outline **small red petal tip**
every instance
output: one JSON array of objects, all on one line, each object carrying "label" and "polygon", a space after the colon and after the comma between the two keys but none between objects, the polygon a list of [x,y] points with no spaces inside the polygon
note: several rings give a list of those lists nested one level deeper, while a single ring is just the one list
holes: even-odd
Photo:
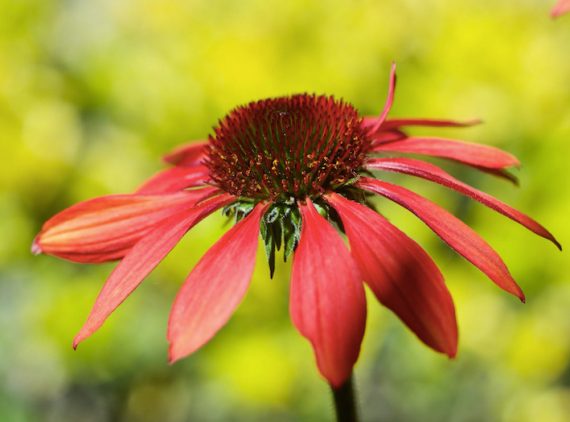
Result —
[{"label": "small red petal tip", "polygon": [[558,0],[557,4],[555,5],[550,14],[553,19],[570,12],[570,0]]},{"label": "small red petal tip", "polygon": [[31,247],[31,253],[34,255],[38,255],[42,253],[42,249],[38,241],[37,236],[33,241]]},{"label": "small red petal tip", "polygon": [[454,360],[457,356],[458,350],[458,344],[456,339],[456,343],[452,346],[452,349],[445,352],[445,353],[450,360]]},{"label": "small red petal tip", "polygon": [[557,248],[560,251],[564,250],[563,249],[561,243],[552,235],[546,238],[551,241]]},{"label": "small red petal tip", "polygon": [[168,364],[170,365],[174,365],[179,359],[180,361],[180,357],[175,357],[173,348],[174,349],[173,345],[170,345],[168,351]]},{"label": "small red petal tip", "polygon": [[85,338],[85,337],[80,334],[82,333],[78,333],[73,340],[72,346],[74,350],[77,350],[78,346]]}]

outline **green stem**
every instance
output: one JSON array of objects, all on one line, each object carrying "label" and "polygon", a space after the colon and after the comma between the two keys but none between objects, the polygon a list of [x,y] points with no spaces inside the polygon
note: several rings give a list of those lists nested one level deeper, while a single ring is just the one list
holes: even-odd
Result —
[{"label": "green stem", "polygon": [[353,376],[351,376],[344,384],[337,388],[331,387],[333,395],[336,413],[337,422],[358,422],[358,418],[355,394],[353,383]]}]

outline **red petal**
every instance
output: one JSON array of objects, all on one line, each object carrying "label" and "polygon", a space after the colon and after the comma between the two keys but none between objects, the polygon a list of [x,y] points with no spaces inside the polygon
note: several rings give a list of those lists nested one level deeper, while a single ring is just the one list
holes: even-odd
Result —
[{"label": "red petal", "polygon": [[390,76],[389,89],[388,94],[384,108],[382,112],[378,118],[374,121],[370,122],[371,124],[369,129],[369,133],[373,134],[378,131],[385,120],[392,106],[394,98],[395,93],[396,81],[396,65],[397,64],[393,63],[391,69]]},{"label": "red petal", "polygon": [[358,356],[365,327],[366,305],[361,277],[354,261],[339,235],[334,229],[316,210],[308,199],[306,205],[299,204],[302,217],[302,227],[300,241],[294,256],[291,279],[290,310],[293,322],[302,335],[310,341],[315,351],[318,369],[333,387],[339,387],[349,378]]},{"label": "red petal", "polygon": [[405,119],[390,119],[385,121],[382,125],[381,130],[399,129],[403,126],[413,126],[436,127],[467,127],[479,124],[483,121],[476,119],[465,121],[460,121],[444,119],[409,118]]},{"label": "red petal", "polygon": [[165,195],[115,195],[100,197],[77,204],[59,213],[46,222],[34,242],[33,251],[37,253],[42,252],[78,262],[102,262],[120,258],[139,240],[160,221],[191,207],[199,200],[211,192],[194,191]]},{"label": "red petal", "polygon": [[190,228],[217,209],[232,202],[236,199],[227,193],[214,198],[195,208],[172,216],[162,222],[140,240],[116,267],[103,287],[86,322],[73,341],[74,348],[82,341],[94,333],[104,322],[111,313],[123,302],[170,251]]},{"label": "red petal", "polygon": [[164,161],[168,163],[180,166],[192,167],[202,164],[206,154],[206,146],[209,142],[193,142],[177,147],[165,156],[163,158]]},{"label": "red petal", "polygon": [[381,170],[412,175],[426,179],[440,184],[455,190],[476,200],[524,226],[538,235],[551,241],[561,250],[561,246],[550,232],[537,222],[524,214],[491,196],[468,185],[456,179],[440,168],[432,164],[417,160],[405,158],[381,158],[379,159],[371,159],[366,166],[369,169]]},{"label": "red petal", "polygon": [[570,11],[570,0],[559,0],[555,7],[553,8],[551,12],[551,16],[554,18],[558,17]]},{"label": "red petal", "polygon": [[517,296],[524,302],[524,295],[510,274],[507,268],[499,256],[480,236],[464,223],[445,210],[428,200],[402,187],[378,180],[369,178],[361,178],[357,185],[361,188],[382,195],[405,207],[421,219],[452,248],[478,268],[500,287],[506,291]]},{"label": "red petal", "polygon": [[197,166],[195,167],[176,167],[164,170],[159,172],[145,182],[136,192],[138,194],[155,194],[172,193],[189,188],[203,185],[209,178],[209,174],[208,169],[204,166]]},{"label": "red petal", "polygon": [[404,139],[408,136],[404,132],[395,129],[391,129],[386,131],[382,130],[379,131],[374,134],[370,135],[373,142],[372,147],[373,152],[377,144],[392,142]]},{"label": "red petal", "polygon": [[168,339],[170,343],[169,360],[173,362],[191,354],[212,338],[215,334],[229,319],[241,301],[249,285],[255,264],[255,260],[258,243],[260,220],[268,205],[259,203],[246,218],[238,223],[219,240],[203,257],[190,274],[176,297],[171,313],[168,326]]},{"label": "red petal", "polygon": [[389,152],[411,153],[446,158],[470,165],[494,169],[501,169],[520,165],[519,161],[512,155],[494,147],[450,139],[423,137],[409,137],[402,140],[386,143],[376,145],[373,150],[377,152],[391,151]]},{"label": "red petal", "polygon": [[366,207],[336,194],[332,194],[326,198],[340,215],[351,246],[351,253],[356,261],[365,280],[381,303],[393,311],[424,342],[435,350],[453,357],[457,351],[457,326],[454,307],[451,296],[444,283],[442,274],[427,253],[415,242],[377,213]]},{"label": "red petal", "polygon": [[[49,251],[44,251],[39,243],[38,238],[34,239],[32,246],[32,252],[37,255],[43,253],[49,254],[72,262],[93,264],[104,263],[118,260],[124,257],[130,251],[134,244],[148,232],[148,230],[143,230],[135,234],[116,240],[116,243],[110,242],[103,242],[93,245],[89,245],[91,248],[86,245],[82,245],[83,250],[93,249],[93,252],[76,251],[72,245],[68,248],[58,247],[48,246]],[[69,249],[67,252],[65,249]],[[49,249],[50,247],[54,250]]]}]

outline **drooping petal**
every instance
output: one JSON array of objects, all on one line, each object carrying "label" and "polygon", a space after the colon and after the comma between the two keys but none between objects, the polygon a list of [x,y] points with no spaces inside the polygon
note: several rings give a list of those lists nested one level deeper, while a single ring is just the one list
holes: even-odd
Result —
[{"label": "drooping petal", "polygon": [[175,167],[160,171],[144,183],[136,192],[138,194],[158,194],[171,193],[194,187],[201,186],[209,179],[208,170],[205,166],[197,166],[195,167]]},{"label": "drooping petal", "polygon": [[550,15],[554,18],[558,17],[566,13],[570,12],[570,0],[558,0],[557,4],[556,5],[552,10]]},{"label": "drooping petal", "polygon": [[238,223],[219,240],[203,257],[190,274],[176,297],[170,316],[168,325],[169,357],[170,362],[176,361],[192,353],[212,338],[218,330],[224,326],[240,303],[248,288],[255,264],[261,218],[268,205],[259,203],[247,217]]},{"label": "drooping petal", "polygon": [[480,171],[505,180],[511,182],[514,186],[519,186],[519,180],[517,176],[505,169],[493,169],[482,167],[474,166],[470,166]]},{"label": "drooping petal", "polygon": [[378,131],[385,120],[391,109],[394,99],[396,83],[396,65],[397,64],[393,63],[391,68],[390,77],[389,88],[387,97],[384,108],[379,117],[374,121],[373,121],[369,127],[369,133],[373,134]]},{"label": "drooping petal", "polygon": [[483,122],[479,119],[475,119],[463,121],[444,119],[413,118],[412,118],[404,118],[400,119],[388,119],[381,125],[381,130],[399,129],[403,126],[413,126],[436,127],[467,127],[479,124]]},{"label": "drooping petal", "polygon": [[236,199],[232,195],[222,194],[203,203],[196,207],[171,216],[157,225],[136,244],[113,271],[103,287],[86,322],[73,341],[74,348],[82,341],[94,333],[104,322],[107,318],[136,288],[181,239],[188,230],[204,218],[219,208],[230,203]]},{"label": "drooping petal", "polygon": [[519,166],[520,162],[512,155],[499,149],[490,146],[449,139],[428,137],[410,137],[403,139],[385,143],[380,143],[374,146],[373,152],[392,152],[409,153],[440,157],[450,159],[473,166],[494,169],[502,169],[514,166]]},{"label": "drooping petal", "polygon": [[551,241],[561,250],[561,246],[550,232],[537,222],[524,214],[493,197],[458,180],[440,168],[432,164],[418,160],[406,158],[376,158],[368,161],[366,165],[367,169],[381,170],[406,174],[426,179],[440,184],[455,190],[476,200],[496,211],[517,222],[538,235]]},{"label": "drooping petal", "polygon": [[366,312],[366,305],[361,276],[353,259],[340,236],[329,223],[317,211],[308,199],[306,205],[300,204],[302,223],[300,241],[294,256],[291,279],[290,310],[293,323],[304,337],[310,341],[314,349],[319,370],[333,387],[339,387],[347,380],[358,357],[365,326]]},{"label": "drooping petal", "polygon": [[206,154],[206,146],[208,143],[204,141],[197,142],[193,142],[182,145],[176,148],[162,158],[165,162],[179,166],[192,167],[202,164]]},{"label": "drooping petal", "polygon": [[464,223],[442,208],[430,201],[402,187],[378,180],[369,178],[361,178],[357,186],[363,189],[386,197],[408,209],[422,220],[452,248],[478,268],[500,287],[506,291],[517,296],[524,302],[524,295],[510,274],[505,264],[496,252],[474,231]]},{"label": "drooping petal", "polygon": [[192,206],[210,192],[193,191],[164,195],[113,195],[101,197],[79,203],[59,213],[47,221],[34,241],[32,249],[34,253],[44,253],[64,258],[72,261],[86,263],[103,262],[120,258],[139,240],[159,222]]},{"label": "drooping petal", "polygon": [[339,214],[350,243],[352,254],[365,280],[381,303],[390,309],[426,344],[436,350],[454,358],[456,353],[458,337],[454,306],[451,296],[444,283],[442,274],[429,256],[417,243],[391,224],[383,217],[369,208],[336,194],[331,194],[327,199]]},{"label": "drooping petal", "polygon": [[[481,119],[476,119],[461,121],[446,119],[413,118],[387,118],[382,124],[379,130],[380,132],[393,130],[396,129],[401,129],[405,126],[443,127],[467,127],[479,124],[483,121]],[[377,122],[377,116],[363,116],[363,127],[369,127],[373,125]]]}]

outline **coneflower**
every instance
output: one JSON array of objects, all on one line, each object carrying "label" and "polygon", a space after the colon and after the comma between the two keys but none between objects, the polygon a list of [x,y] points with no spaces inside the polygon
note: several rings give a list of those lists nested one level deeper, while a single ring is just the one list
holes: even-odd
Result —
[{"label": "coneflower", "polygon": [[[104,196],[72,206],[47,221],[33,244],[33,250],[82,263],[121,260],[103,287],[86,322],[74,340],[74,346],[92,334],[195,224],[219,208],[238,221],[202,258],[177,294],[168,323],[169,357],[171,363],[190,354],[206,343],[227,322],[247,291],[253,271],[260,233],[273,272],[276,251],[282,248],[285,259],[293,257],[290,292],[290,314],[295,327],[312,343],[319,371],[335,390],[346,384],[357,358],[365,328],[366,306],[363,282],[367,284],[382,304],[394,312],[428,347],[452,357],[456,355],[458,334],[454,306],[439,268],[418,244],[374,210],[369,200],[374,193],[395,202],[414,213],[452,248],[487,275],[496,285],[524,301],[523,293],[496,252],[467,225],[431,201],[403,187],[382,180],[382,172],[395,172],[430,180],[471,197],[559,246],[553,236],[537,222],[489,195],[458,180],[432,163],[397,155],[411,154],[446,158],[495,175],[512,178],[506,169],[520,164],[515,157],[496,148],[451,139],[408,136],[402,129],[407,126],[464,126],[474,123],[423,119],[386,119],[394,98],[395,72],[392,68],[387,102],[379,117],[361,117],[353,106],[332,97],[303,94],[257,101],[235,109],[220,121],[208,141],[179,147],[165,158],[174,166],[154,176],[133,194]],[[350,249],[345,245],[341,232],[347,235]]]}]

